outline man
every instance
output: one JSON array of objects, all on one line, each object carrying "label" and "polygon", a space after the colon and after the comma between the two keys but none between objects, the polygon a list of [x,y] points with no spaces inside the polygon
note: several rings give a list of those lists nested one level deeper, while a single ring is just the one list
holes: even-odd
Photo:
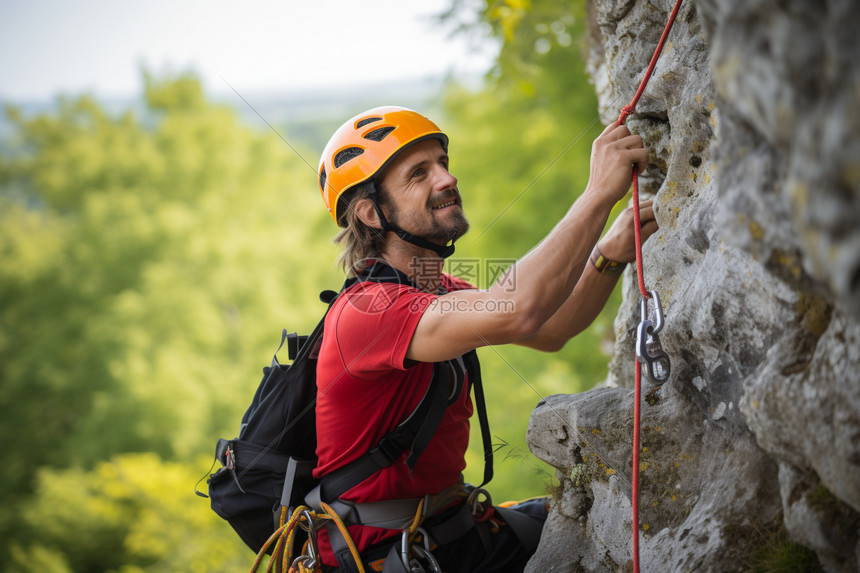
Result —
[{"label": "man", "polygon": [[[327,316],[317,371],[317,477],[324,476],[362,457],[417,408],[434,377],[434,364],[455,360],[482,346],[512,343],[554,352],[589,325],[603,307],[626,263],[635,259],[631,212],[628,208],[596,245],[613,206],[627,194],[632,166],[643,171],[649,160],[641,139],[622,125],[612,124],[594,141],[588,186],[551,233],[515,265],[515,289],[502,280],[484,291],[441,271],[446,257],[453,253],[453,243],[469,229],[456,179],[448,168],[448,138],[431,120],[405,108],[383,107],[370,110],[347,121],[331,138],[321,159],[319,187],[331,216],[344,229],[335,240],[344,247],[341,261],[348,275],[361,279],[341,294]],[[398,452],[395,460],[338,497],[361,505],[390,500],[442,499],[425,523],[434,528],[425,541],[432,554],[415,550],[447,571],[521,571],[535,548],[514,531],[514,516],[499,510],[495,520],[498,532],[490,536],[470,518],[456,535],[446,536],[452,516],[462,513],[462,497],[442,495],[464,489],[460,482],[473,407],[467,382],[449,382],[448,405],[430,440],[417,456]],[[386,554],[385,571],[396,571],[389,548],[400,541],[401,530],[353,524],[348,530],[365,562],[378,568]],[[321,532],[320,543],[325,565],[353,571],[342,542],[336,563],[326,532]],[[642,234],[645,239],[657,229],[651,202],[641,203]],[[520,507],[540,525],[545,517],[544,503]],[[376,275],[388,275],[388,282],[374,282]],[[486,519],[490,508],[482,508],[478,519]]]}]

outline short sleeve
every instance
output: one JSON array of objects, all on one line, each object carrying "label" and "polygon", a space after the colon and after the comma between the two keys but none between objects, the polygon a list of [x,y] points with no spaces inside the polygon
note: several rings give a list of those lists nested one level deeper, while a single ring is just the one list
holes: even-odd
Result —
[{"label": "short sleeve", "polygon": [[405,370],[405,356],[423,312],[437,296],[419,290],[411,286],[395,283],[361,282],[345,292],[339,299],[326,320],[326,334],[336,336],[336,345],[344,369],[357,378],[370,380],[393,370]]}]

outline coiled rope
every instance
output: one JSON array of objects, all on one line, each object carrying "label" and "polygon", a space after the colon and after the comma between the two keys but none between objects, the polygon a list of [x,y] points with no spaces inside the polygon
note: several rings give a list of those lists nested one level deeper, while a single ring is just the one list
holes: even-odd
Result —
[{"label": "coiled rope", "polygon": [[[327,521],[333,522],[344,538],[360,573],[365,572],[359,553],[343,521],[328,504],[321,503],[322,512],[316,512],[305,506],[298,506],[287,520],[285,509],[281,512],[280,526],[268,539],[259,551],[249,573],[257,573],[270,547],[274,545],[266,573],[319,573],[322,565],[316,545],[316,529],[320,527]],[[297,528],[301,527],[308,532],[308,539],[303,548],[303,554],[293,557]]]},{"label": "coiled rope", "polygon": [[[634,573],[639,573],[639,471],[641,380],[642,374],[642,367],[640,361],[636,359],[635,366],[634,420],[632,476],[632,499],[633,547],[632,552]],[[676,0],[675,4],[656,49],[638,89],[630,103],[623,107],[618,119],[619,124],[623,124],[628,116],[634,113],[637,104],[642,95],[653,72],[683,0]],[[639,209],[639,199],[638,176],[636,165],[632,169],[633,205],[637,277],[639,290],[644,300],[652,298],[645,285],[642,254],[641,223]]]}]

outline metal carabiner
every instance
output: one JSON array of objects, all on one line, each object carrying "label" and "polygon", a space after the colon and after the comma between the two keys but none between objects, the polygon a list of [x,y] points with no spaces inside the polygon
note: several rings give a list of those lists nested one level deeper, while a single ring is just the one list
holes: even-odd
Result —
[{"label": "metal carabiner", "polygon": [[408,529],[403,531],[401,538],[401,560],[405,570],[411,573],[424,573],[423,567],[411,556],[410,545],[410,539],[409,541],[410,534]]},{"label": "metal carabiner", "polygon": [[637,329],[637,337],[635,349],[636,358],[645,368],[646,377],[655,385],[661,385],[668,380],[671,370],[671,363],[668,355],[663,349],[658,335],[664,324],[663,310],[659,296],[656,291],[648,291],[654,301],[656,323],[651,321],[648,316],[648,308],[647,299],[643,297],[641,304],[641,321]]},{"label": "metal carabiner", "polygon": [[[655,318],[652,323],[653,329],[651,334],[658,334],[662,329],[664,325],[664,316],[661,301],[658,292],[655,290],[648,291],[654,303]],[[648,298],[643,297],[640,304],[640,320],[643,321],[650,320],[648,312]]]},{"label": "metal carabiner", "polygon": [[428,564],[429,571],[433,573],[443,573],[441,568],[430,550],[430,539],[428,533],[420,527],[415,530],[422,535],[422,541],[423,545],[416,543],[410,543],[410,535],[409,530],[404,530],[401,539],[401,560],[406,570],[410,573],[426,573],[428,570],[421,565],[417,559],[418,558],[424,559]]},{"label": "metal carabiner", "polygon": [[290,571],[304,572],[305,571],[313,571],[316,567],[317,562],[312,558],[306,555],[298,555],[292,562],[290,566]]},{"label": "metal carabiner", "polygon": [[312,561],[314,566],[320,562],[319,557],[319,553],[317,543],[317,539],[316,524],[313,517],[313,513],[309,510],[304,510],[301,515],[307,520],[307,526],[299,520],[299,526],[303,529],[307,531],[308,535],[308,544],[307,542],[308,553],[307,557]]},{"label": "metal carabiner", "polygon": [[670,375],[671,367],[669,356],[663,349],[658,336],[655,331],[652,321],[646,320],[639,324],[637,331],[637,338],[635,351],[637,360],[645,367],[646,375],[653,384],[661,385],[667,381]]},{"label": "metal carabiner", "polygon": [[428,565],[429,571],[433,573],[443,573],[443,572],[438,562],[429,550],[422,546],[418,545],[414,545],[413,549],[417,556],[427,561]]}]

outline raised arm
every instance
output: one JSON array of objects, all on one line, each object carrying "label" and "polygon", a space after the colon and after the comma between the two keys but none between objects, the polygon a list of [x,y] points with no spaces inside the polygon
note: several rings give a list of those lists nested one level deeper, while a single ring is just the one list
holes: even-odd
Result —
[{"label": "raised arm", "polygon": [[[571,294],[559,309],[533,336],[517,341],[517,344],[545,351],[558,351],[572,338],[587,328],[602,310],[621,275],[600,273],[593,264],[587,262],[576,285]],[[635,261],[635,247],[633,227],[633,208],[629,207],[621,213],[605,236],[598,243],[598,249],[603,256],[616,262],[627,263]],[[642,225],[643,242],[658,229],[651,200],[640,203],[640,217]]]},{"label": "raised arm", "polygon": [[631,134],[625,126],[613,123],[593,142],[590,179],[586,189],[547,237],[507,272],[516,273],[516,288],[508,289],[504,277],[487,290],[454,292],[438,298],[424,311],[407,352],[407,359],[428,362],[450,359],[480,346],[518,342],[535,336],[553,315],[566,303],[583,273],[583,268],[592,248],[602,232],[612,206],[625,195],[629,187],[631,167],[635,164],[640,171],[647,167],[648,153],[643,147],[641,137]]}]

